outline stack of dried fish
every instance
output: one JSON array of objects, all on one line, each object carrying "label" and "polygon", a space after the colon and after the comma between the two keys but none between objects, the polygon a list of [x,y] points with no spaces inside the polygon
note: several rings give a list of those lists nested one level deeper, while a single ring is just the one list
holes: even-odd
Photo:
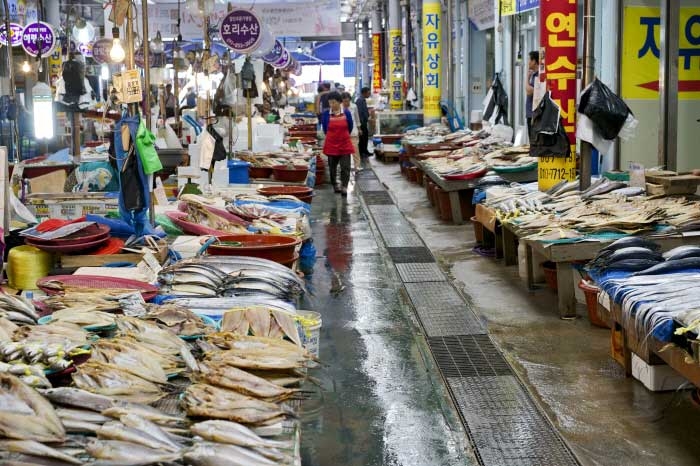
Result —
[{"label": "stack of dried fish", "polygon": [[304,291],[303,281],[293,272],[284,266],[268,260],[250,257],[234,256],[206,256],[180,262],[161,271],[158,278],[163,285],[163,292],[180,296],[252,296],[292,300],[301,296]]},{"label": "stack of dried fish", "polygon": [[72,307],[65,308],[56,311],[51,314],[51,324],[55,325],[58,322],[75,324],[88,329],[96,327],[107,327],[115,324],[115,316],[109,313],[95,310],[93,306],[89,305],[88,306]]},{"label": "stack of dried fish", "polygon": [[0,292],[0,317],[4,317],[10,321],[20,324],[35,324],[39,317],[33,304],[22,297],[17,296],[13,296]]},{"label": "stack of dried fish", "polygon": [[181,337],[193,337],[202,335],[213,331],[213,328],[205,323],[200,316],[184,307],[171,303],[166,303],[162,305],[158,305],[146,304],[147,313],[140,318],[154,321],[160,325],[169,328],[172,332]]},{"label": "stack of dried fish", "polygon": [[250,307],[232,309],[226,312],[223,316],[221,327],[221,332],[230,332],[239,335],[247,335],[250,333],[255,336],[274,338],[280,339],[286,337],[299,346],[301,346],[301,343],[294,315],[290,313],[280,310],[263,306],[248,306]]}]

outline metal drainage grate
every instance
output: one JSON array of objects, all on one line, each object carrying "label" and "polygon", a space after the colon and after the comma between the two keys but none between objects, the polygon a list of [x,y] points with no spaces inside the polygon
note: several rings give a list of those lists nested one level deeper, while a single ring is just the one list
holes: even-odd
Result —
[{"label": "metal drainage grate", "polygon": [[456,313],[456,308],[467,308],[462,298],[448,282],[433,282],[431,283],[406,283],[405,287],[415,308],[431,310],[454,310]]},{"label": "metal drainage grate", "polygon": [[434,263],[411,263],[395,264],[398,272],[401,278],[404,283],[428,282],[441,281],[445,281],[445,278],[437,264],[433,262]]},{"label": "metal drainage grate", "polygon": [[362,195],[367,205],[391,205],[394,203],[393,200],[387,191],[363,191]]},{"label": "metal drainage grate", "polygon": [[360,179],[356,181],[356,182],[361,191],[385,191],[386,189],[384,185],[377,179]]},{"label": "metal drainage grate", "polygon": [[387,247],[388,251],[392,259],[395,264],[402,263],[426,263],[435,261],[430,251],[425,247]]},{"label": "metal drainage grate", "polygon": [[[407,230],[401,227],[396,227],[388,228],[383,225],[379,226],[382,236],[387,247],[391,248],[404,247],[418,247],[423,246],[423,242],[417,234],[413,233],[410,228]],[[396,230],[393,232],[389,232],[386,230]]]},{"label": "metal drainage grate", "polygon": [[364,170],[357,172],[356,178],[359,180],[372,179],[379,179],[376,175],[373,170]]},{"label": "metal drainage grate", "polygon": [[575,466],[579,464],[574,456],[550,423],[539,411],[532,400],[514,376],[487,376],[483,377],[447,377],[447,382],[475,448],[475,453],[481,465],[488,466]]},{"label": "metal drainage grate", "polygon": [[512,375],[510,366],[493,344],[488,335],[482,334],[478,335],[454,335],[428,338],[428,343],[439,367],[445,377],[471,377],[476,376],[480,377],[489,376]]}]

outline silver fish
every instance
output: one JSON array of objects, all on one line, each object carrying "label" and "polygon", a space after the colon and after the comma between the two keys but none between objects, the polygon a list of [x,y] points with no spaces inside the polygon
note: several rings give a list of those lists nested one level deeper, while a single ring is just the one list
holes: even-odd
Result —
[{"label": "silver fish", "polygon": [[55,459],[62,461],[66,463],[75,464],[79,465],[84,463],[82,461],[71,456],[65,454],[60,451],[33,440],[2,440],[0,443],[0,450],[10,451],[39,457],[43,457]]},{"label": "silver fish", "polygon": [[120,420],[124,425],[142,432],[155,439],[163,445],[163,448],[173,451],[178,451],[182,448],[177,442],[173,440],[173,436],[164,431],[164,430],[154,423],[142,417],[132,414],[127,414],[120,417]]},{"label": "silver fish", "polygon": [[212,466],[229,464],[257,466],[271,466],[279,464],[252,450],[232,445],[203,442],[196,444],[184,454],[184,458],[187,463],[196,466]]},{"label": "silver fish", "polygon": [[40,393],[53,402],[58,404],[86,409],[98,412],[101,412],[115,405],[116,401],[110,397],[92,393],[81,389],[69,387],[60,387],[46,390],[40,390]]},{"label": "silver fish", "polygon": [[128,442],[112,440],[108,441],[102,440],[95,440],[87,444],[86,449],[89,454],[100,461],[90,464],[95,465],[106,466],[110,465],[119,466],[135,466],[148,465],[161,462],[165,463],[175,461],[181,457],[178,453],[165,453],[157,449],[150,448]]}]

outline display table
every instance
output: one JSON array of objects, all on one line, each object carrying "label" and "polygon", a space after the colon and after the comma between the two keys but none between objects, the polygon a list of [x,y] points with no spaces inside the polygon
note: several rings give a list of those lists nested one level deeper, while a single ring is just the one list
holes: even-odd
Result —
[{"label": "display table", "polygon": [[[468,180],[446,180],[440,175],[436,173],[418,157],[413,156],[409,158],[410,162],[421,170],[425,176],[429,177],[432,182],[449,195],[450,206],[452,214],[452,222],[457,225],[463,224],[465,215],[463,215],[460,203],[460,193],[469,200],[469,206],[466,210],[469,218],[475,214],[474,208],[471,203],[474,189],[478,186],[480,180],[479,178]],[[510,182],[520,182],[518,183],[530,182],[536,179],[537,175],[537,170],[530,170],[525,172],[506,173],[499,175],[504,179]]]},{"label": "display table", "polygon": [[[534,288],[534,271],[533,250],[537,252],[556,265],[558,304],[559,313],[562,318],[576,318],[576,302],[574,285],[573,266],[574,262],[587,262],[593,259],[598,253],[602,249],[613,241],[585,241],[576,243],[554,244],[548,245],[540,241],[524,239],[527,258],[527,283],[529,288]],[[692,235],[676,235],[652,238],[660,245],[663,252],[683,245],[700,245],[700,236]],[[511,225],[505,225],[504,231],[510,229],[511,233],[517,236],[518,234]]]}]

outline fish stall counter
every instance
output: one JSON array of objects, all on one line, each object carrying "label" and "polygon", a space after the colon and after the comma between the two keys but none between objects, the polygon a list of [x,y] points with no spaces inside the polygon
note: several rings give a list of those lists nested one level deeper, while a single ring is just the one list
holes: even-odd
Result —
[{"label": "fish stall counter", "polygon": [[688,381],[700,388],[700,342],[697,337],[700,330],[700,312],[696,309],[700,291],[697,284],[700,279],[700,246],[684,245],[664,252],[657,240],[632,237],[612,243],[598,253],[591,263],[590,275],[594,283],[600,288],[600,295],[609,296],[609,300],[602,300],[609,309],[611,320],[611,353],[614,359],[623,366],[628,376],[632,375],[643,383],[649,390],[676,390]]}]

